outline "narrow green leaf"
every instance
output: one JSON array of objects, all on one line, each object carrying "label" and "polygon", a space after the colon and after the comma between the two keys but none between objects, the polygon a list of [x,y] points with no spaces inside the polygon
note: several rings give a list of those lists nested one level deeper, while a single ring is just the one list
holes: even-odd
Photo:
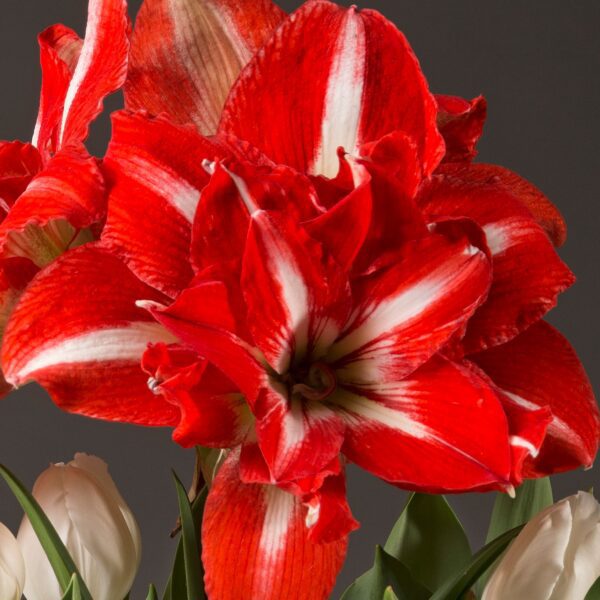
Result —
[{"label": "narrow green leaf", "polygon": [[83,600],[82,591],[82,587],[83,583],[78,575],[74,574],[71,579],[68,587],[61,600]]},{"label": "narrow green leaf", "polygon": [[553,504],[553,497],[550,479],[545,477],[540,479],[526,480],[516,491],[516,495],[514,499],[503,493],[498,493],[495,502],[487,537],[486,542],[492,541],[507,531],[526,523],[542,510]]},{"label": "narrow green leaf", "polygon": [[394,592],[391,586],[388,586],[385,590],[383,597],[383,600],[399,600],[395,593]]},{"label": "narrow green leaf", "polygon": [[375,555],[374,566],[355,581],[343,594],[342,600],[380,600],[384,596],[387,587],[391,586],[398,600],[426,600],[430,597],[431,592],[414,579],[408,569],[399,561],[385,552],[381,547],[377,546]]},{"label": "narrow green leaf", "polygon": [[519,526],[505,533],[485,546],[475,554],[469,564],[452,576],[437,589],[429,600],[456,600],[469,592],[470,588],[476,583],[479,578],[505,549],[521,530],[523,526]]},{"label": "narrow green leaf", "polygon": [[64,594],[73,584],[73,579],[76,574],[81,600],[92,600],[90,593],[78,572],[77,568],[64,544],[50,521],[46,516],[40,506],[32,495],[10,470],[0,464],[0,475],[6,482],[26,514],[47,556],[58,581],[61,590]]},{"label": "narrow green leaf", "polygon": [[177,600],[185,598],[189,600],[200,600],[205,598],[202,579],[203,572],[201,558],[201,549],[198,534],[199,528],[194,517],[193,511],[188,498],[186,490],[175,473],[173,473],[175,482],[178,498],[182,530],[181,542],[185,580],[186,596],[181,595],[177,596],[171,591],[173,599],[177,598]]},{"label": "narrow green leaf", "polygon": [[154,585],[152,583],[149,587],[149,589],[148,594],[146,600],[158,600],[158,596],[157,591]]},{"label": "narrow green leaf", "polygon": [[590,589],[587,594],[585,598],[585,600],[600,600],[600,578],[599,578]]},{"label": "narrow green leaf", "polygon": [[445,580],[468,564],[472,556],[469,542],[462,526],[456,515],[444,497],[440,495],[429,495],[416,493],[411,495],[400,517],[396,523],[384,547],[386,552],[397,559],[410,570],[413,576],[427,588],[433,590],[438,588]]}]

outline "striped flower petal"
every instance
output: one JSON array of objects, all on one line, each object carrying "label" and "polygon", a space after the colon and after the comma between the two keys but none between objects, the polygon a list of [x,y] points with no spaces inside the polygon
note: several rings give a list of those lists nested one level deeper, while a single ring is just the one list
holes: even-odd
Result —
[{"label": "striped flower petal", "polygon": [[268,600],[324,600],[328,598],[345,557],[347,541],[345,537],[329,543],[317,543],[310,539],[308,524],[313,524],[308,510],[299,498],[274,486],[242,483],[240,479],[237,453],[232,453],[220,470],[210,490],[206,505],[202,530],[203,561],[206,573],[205,578],[206,591],[211,600],[237,600],[241,598]]},{"label": "striped flower petal", "polygon": [[220,128],[254,144],[276,162],[290,165],[301,171],[334,177],[338,170],[337,150],[340,146],[355,155],[361,146],[396,130],[404,131],[415,139],[423,171],[428,174],[436,167],[443,154],[443,142],[436,128],[437,107],[410,47],[402,34],[376,11],[342,7],[320,0],[306,3],[281,26],[241,74],[226,103]]},{"label": "striped flower petal", "polygon": [[0,225],[0,255],[4,258],[19,257],[28,259],[38,267],[44,267],[70,248],[93,239],[94,235],[89,227],[100,224],[106,213],[105,183],[96,161],[83,150],[66,149],[54,156],[42,171],[35,176],[24,192],[13,205],[6,218]]},{"label": "striped flower petal", "polygon": [[600,415],[593,391],[583,367],[567,340],[550,325],[540,321],[506,344],[473,355],[468,357],[481,367],[514,405],[530,411],[545,407],[550,408],[553,418],[548,427],[546,438],[539,454],[530,458],[525,467],[528,476],[542,476],[583,466],[590,467],[596,455],[600,438]]},{"label": "striped flower petal", "polygon": [[574,277],[557,255],[549,238],[523,203],[516,189],[503,185],[485,165],[468,166],[445,166],[440,170],[442,174],[434,180],[421,197],[421,205],[428,217],[434,220],[441,217],[469,217],[484,229],[493,264],[493,282],[488,299],[471,320],[464,342],[467,353],[506,342],[541,317],[556,304],[558,295],[573,283]]},{"label": "striped flower petal", "polygon": [[490,484],[501,489],[509,485],[511,462],[507,421],[498,397],[487,383],[468,369],[439,357],[432,360],[408,377],[384,380],[353,387],[342,384],[327,401],[337,409],[346,422],[347,432],[343,452],[352,461],[383,479],[409,489],[418,489],[432,493],[463,491]]},{"label": "striped flower petal", "polygon": [[226,97],[239,72],[268,38],[284,16],[284,12],[269,0],[145,0],[137,17],[133,37],[129,72],[125,92],[126,107],[136,110],[144,109],[155,115],[166,112],[179,124],[195,124],[200,134],[215,134]]},{"label": "striped flower petal", "polygon": [[135,278],[121,262],[104,251],[89,246],[69,252],[39,274],[30,285],[12,314],[5,333],[2,360],[7,380],[16,387],[33,380],[45,387],[59,406],[67,411],[103,419],[151,425],[175,425],[178,419],[178,410],[148,389],[146,376],[140,368],[140,360],[149,342],[171,342],[175,339],[145,311],[136,307],[135,302],[141,299],[164,301],[164,297]]},{"label": "striped flower petal", "polygon": [[32,178],[42,169],[41,155],[33,145],[17,141],[10,142],[6,141],[0,141],[0,215],[3,220],[9,209],[30,183]]}]

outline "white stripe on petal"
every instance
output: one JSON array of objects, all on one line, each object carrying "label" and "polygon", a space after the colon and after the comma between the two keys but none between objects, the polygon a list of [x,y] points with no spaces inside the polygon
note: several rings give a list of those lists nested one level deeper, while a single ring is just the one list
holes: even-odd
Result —
[{"label": "white stripe on petal", "polygon": [[277,560],[281,552],[285,550],[287,534],[291,524],[295,505],[295,498],[292,494],[285,492],[274,486],[265,486],[264,499],[266,510],[259,546],[262,554],[265,565],[265,570],[270,571],[267,567],[269,563]]},{"label": "white stripe on petal", "polygon": [[363,103],[366,46],[364,24],[354,7],[347,11],[341,34],[338,40],[327,86],[320,145],[311,169],[312,173],[333,177],[337,174],[339,165],[337,150],[340,146],[350,153],[355,153],[359,144],[358,136]]},{"label": "white stripe on petal", "polygon": [[164,165],[156,161],[141,156],[133,150],[129,153],[121,152],[118,161],[125,172],[143,186],[148,188],[161,196],[181,214],[188,222],[193,223],[196,210],[200,197],[200,191],[179,176],[166,170]]},{"label": "white stripe on petal", "polygon": [[145,322],[133,322],[126,326],[100,329],[64,339],[42,349],[35,355],[10,378],[15,385],[22,383],[33,373],[42,369],[58,365],[106,361],[123,361],[140,360],[149,342],[160,342],[171,343],[175,341],[174,336],[158,323]]}]

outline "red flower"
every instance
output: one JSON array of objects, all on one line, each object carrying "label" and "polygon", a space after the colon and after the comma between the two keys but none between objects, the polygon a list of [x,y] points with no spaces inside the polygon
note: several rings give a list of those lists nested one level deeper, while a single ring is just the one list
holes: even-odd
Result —
[{"label": "red flower", "polygon": [[85,40],[80,40],[75,32],[61,25],[50,27],[39,36],[41,65],[43,77],[39,112],[32,143],[0,142],[0,330],[3,330],[11,310],[32,275],[67,250],[95,238],[106,215],[106,188],[97,161],[89,156],[82,145],[90,123],[101,111],[103,98],[123,84],[126,74],[128,48],[126,6],[124,0],[93,0],[90,4],[89,21]]},{"label": "red flower", "polygon": [[[210,491],[202,533],[207,590],[210,598],[326,598],[343,559],[347,533],[356,526],[346,502],[342,455],[395,485],[434,492],[508,487],[526,478],[591,463],[597,449],[600,419],[585,373],[567,342],[540,320],[573,279],[551,245],[564,239],[564,225],[555,209],[534,187],[500,167],[470,164],[485,116],[485,101],[432,96],[405,37],[379,14],[312,0],[287,19],[270,2],[177,2],[145,0],[135,27],[126,91],[127,109],[113,116],[113,138],[103,165],[109,185],[108,217],[99,242],[69,251],[38,274],[12,314],[3,349],[3,364],[11,384],[39,380],[65,410],[106,419],[172,427],[178,443],[232,449]],[[51,152],[60,141],[62,126],[40,137]],[[234,560],[246,567],[233,578]]]}]

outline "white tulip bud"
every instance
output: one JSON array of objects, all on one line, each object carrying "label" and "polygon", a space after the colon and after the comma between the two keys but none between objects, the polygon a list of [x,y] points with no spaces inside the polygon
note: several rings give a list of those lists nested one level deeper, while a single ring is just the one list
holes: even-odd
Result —
[{"label": "white tulip bud", "polygon": [[21,600],[25,582],[25,564],[17,541],[11,532],[4,524],[0,523],[0,597],[4,600]]},{"label": "white tulip bud", "polygon": [[534,517],[511,544],[486,586],[482,600],[501,600],[523,598],[529,600],[583,600],[592,585],[600,575],[600,505],[590,493],[581,492],[555,504]]},{"label": "white tulip bud", "polygon": [[[53,525],[72,557],[94,600],[119,600],[125,597],[132,586],[141,558],[141,540],[138,526],[133,515],[121,496],[108,472],[107,466],[101,459],[83,454],[77,454],[71,463],[52,465],[38,477],[33,489],[33,494]],[[52,600],[61,598],[60,588],[49,562],[26,516],[21,525],[17,538],[24,558],[27,574],[24,593],[28,600]]]}]

